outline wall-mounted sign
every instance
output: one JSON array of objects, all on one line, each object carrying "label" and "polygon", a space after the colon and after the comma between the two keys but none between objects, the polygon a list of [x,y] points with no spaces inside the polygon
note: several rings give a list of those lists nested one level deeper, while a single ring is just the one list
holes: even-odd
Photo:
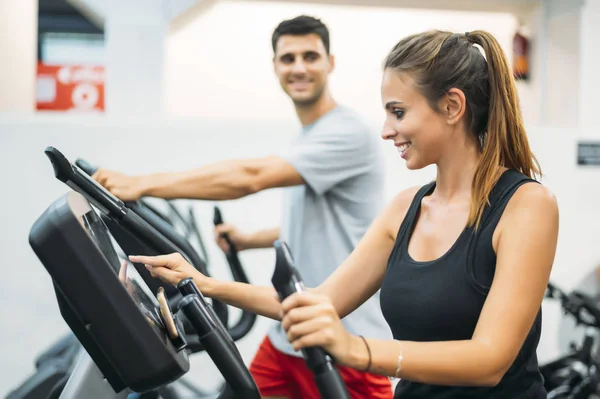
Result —
[{"label": "wall-mounted sign", "polygon": [[39,62],[37,70],[36,105],[36,110],[88,112],[104,112],[104,67],[100,66],[66,65],[46,65]]},{"label": "wall-mounted sign", "polygon": [[600,166],[600,141],[596,142],[588,141],[582,141],[578,143],[577,162],[578,165],[589,165]]}]

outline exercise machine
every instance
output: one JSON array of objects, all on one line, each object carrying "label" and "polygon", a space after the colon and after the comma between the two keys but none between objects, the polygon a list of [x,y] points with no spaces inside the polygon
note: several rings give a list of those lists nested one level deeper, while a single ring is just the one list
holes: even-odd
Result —
[{"label": "exercise machine", "polygon": [[[53,166],[56,178],[82,194],[101,210],[101,216],[112,234],[127,255],[143,254],[148,255],[159,255],[176,252],[182,254],[186,260],[204,274],[209,275],[207,265],[197,254],[188,241],[178,234],[174,230],[158,213],[143,205],[139,201],[124,203],[115,197],[90,177],[96,171],[85,161],[79,159],[79,164],[85,171],[70,163],[59,150],[49,146],[45,151]],[[172,286],[152,277],[143,265],[135,264],[137,270],[156,296],[158,288],[164,289],[166,296],[176,303],[180,299],[180,295]],[[248,334],[254,323],[257,316],[249,312],[242,312],[242,316],[238,322],[230,331],[233,340],[237,340]],[[213,300],[208,310],[217,321],[217,326],[225,333],[228,316],[226,304]],[[192,332],[188,340],[188,352],[193,353],[205,350]],[[248,280],[239,262],[232,266],[232,273],[241,282],[248,283]],[[185,387],[199,397],[211,397],[212,394],[190,384]],[[176,398],[174,393],[167,394],[164,387],[160,395]],[[184,316],[184,330],[187,330],[188,324]]]},{"label": "exercise machine", "polygon": [[[199,257],[189,242],[169,224],[169,218],[156,209],[140,201],[133,203],[123,204],[89,177],[95,170],[84,161],[78,160],[79,164],[86,169],[85,173],[70,163],[56,148],[48,147],[45,152],[51,161],[57,178],[86,197],[89,201],[98,205],[101,218],[126,255],[138,254],[155,255],[174,252],[179,252],[193,265],[202,272],[208,275],[208,269],[205,261]],[[72,371],[81,346],[71,333],[62,338],[35,361],[36,372],[18,387],[8,394],[7,399],[45,399],[60,392]],[[245,336],[252,328],[256,320],[256,314],[243,311],[237,323],[228,330],[234,341]],[[154,296],[160,286],[171,290],[165,291],[177,299],[177,292],[157,279],[152,278],[142,265],[136,265],[138,272],[152,289]],[[236,262],[230,264],[232,274],[235,280],[245,283],[249,282],[236,253],[228,253],[227,258]],[[181,378],[177,383],[198,398],[207,398],[214,397],[214,392],[208,392]],[[227,324],[227,310],[224,303],[213,300],[211,310],[218,317],[220,328]],[[187,353],[192,354],[205,350],[193,331],[188,337]],[[159,393],[165,399],[178,399],[175,387],[163,386]],[[215,218],[222,219],[220,210],[215,206]],[[182,316],[185,331],[189,330],[189,322]],[[200,239],[200,233],[194,234]],[[183,220],[181,215],[175,215]]]},{"label": "exercise machine", "polygon": [[[136,365],[146,367],[152,359],[132,356],[127,364],[120,368],[123,358],[107,359],[112,356],[123,356],[123,352],[115,351],[112,345],[126,351],[130,348],[115,344],[110,339],[122,336],[97,327],[102,320],[76,313],[71,304],[96,300],[101,303],[110,302],[111,308],[103,309],[101,305],[89,305],[97,312],[110,317],[118,301],[110,299],[94,279],[100,274],[98,262],[93,265],[75,266],[85,281],[80,286],[78,272],[68,277],[68,267],[58,270],[67,260],[80,263],[90,249],[83,241],[68,234],[59,234],[64,228],[77,234],[74,219],[85,228],[94,240],[101,240],[102,244],[94,243],[104,248],[112,247],[107,258],[115,273],[118,257],[116,248],[119,244],[104,220],[114,221],[133,237],[142,237],[142,243],[150,243],[164,253],[183,252],[149,224],[101,188],[98,193],[99,185],[89,178],[83,179],[65,158],[49,156],[53,162],[56,176],[75,190],[53,204],[35,224],[30,237],[32,247],[52,277],[61,313],[84,348],[62,389],[52,391],[56,397],[67,399],[73,397],[124,397],[123,392],[141,392],[143,397],[153,398],[160,388],[179,379],[188,370],[183,368],[172,373],[170,377],[163,376],[151,365],[156,378],[144,379],[144,384],[134,378],[137,374],[121,375]],[[170,291],[149,275],[142,276],[143,268],[128,264],[126,268],[120,267],[117,276],[135,301],[146,294],[146,299],[156,297],[154,312],[147,301],[139,305],[147,321],[166,332],[178,354],[187,359],[188,338],[192,335],[190,325],[197,333],[201,345],[215,363],[227,382],[224,390],[214,397],[225,398],[236,397],[251,398],[258,394],[254,383],[243,363],[233,341],[210,305],[189,278]],[[304,354],[323,397],[349,398],[345,386],[330,357],[320,348],[309,348]],[[272,280],[282,299],[302,286],[300,277],[291,264],[291,253],[282,250],[281,242],[275,244],[277,257],[276,272]],[[106,389],[98,380],[109,381],[112,391]],[[223,222],[217,208],[214,223]],[[118,321],[127,323],[128,318],[118,313]],[[83,292],[90,296],[83,299],[72,297]],[[103,339],[86,336],[99,331]],[[69,283],[73,285],[64,293],[61,286]],[[234,263],[236,257],[234,252],[227,257]],[[101,226],[99,231],[90,229],[92,225]],[[128,279],[129,271],[138,278]],[[112,346],[104,353],[104,344]],[[49,151],[54,155],[63,155],[55,151]],[[96,213],[92,204],[101,212]],[[102,284],[108,280],[103,276]],[[135,336],[131,328],[128,333]],[[133,251],[137,254],[146,252]]]},{"label": "exercise machine", "polygon": [[208,303],[190,280],[184,281],[176,288],[182,297],[176,304],[168,299],[162,286],[154,295],[136,269],[125,259],[120,259],[115,248],[116,242],[98,214],[82,194],[71,191],[59,198],[40,216],[31,229],[29,240],[34,251],[52,278],[61,314],[85,350],[81,352],[75,367],[59,397],[60,399],[83,398],[125,398],[131,393],[151,392],[180,378],[189,370],[189,358],[185,349],[187,344],[179,314],[183,313],[194,328],[201,343],[227,382],[227,388],[220,394],[219,398],[260,398],[255,384],[232,340],[223,329],[219,328],[219,323]]},{"label": "exercise machine", "polygon": [[564,312],[575,319],[577,324],[585,327],[584,335],[582,341],[579,345],[572,343],[570,353],[555,360],[540,366],[540,370],[544,378],[544,383],[549,399],[587,399],[600,392],[599,388],[600,380],[600,355],[597,350],[600,325],[600,303],[584,293],[574,291],[568,294],[552,283],[549,283],[544,297],[559,301]]}]

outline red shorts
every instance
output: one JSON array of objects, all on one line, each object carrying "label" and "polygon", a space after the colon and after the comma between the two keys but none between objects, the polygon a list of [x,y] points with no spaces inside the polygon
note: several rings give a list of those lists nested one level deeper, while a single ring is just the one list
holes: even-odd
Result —
[{"label": "red shorts", "polygon": [[[250,371],[257,384],[262,397],[279,396],[285,396],[291,399],[308,399],[321,398],[314,381],[312,372],[306,365],[304,359],[282,353],[273,346],[268,337],[264,338],[250,366]],[[345,382],[352,399],[392,399],[393,395],[391,383],[387,377],[358,371],[349,367],[336,366]]]}]

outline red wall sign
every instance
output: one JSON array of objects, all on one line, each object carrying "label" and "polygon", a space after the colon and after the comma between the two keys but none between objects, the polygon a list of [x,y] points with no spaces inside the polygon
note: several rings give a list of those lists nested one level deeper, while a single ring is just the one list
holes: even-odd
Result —
[{"label": "red wall sign", "polygon": [[104,112],[104,66],[63,65],[47,65],[39,63],[37,69],[36,106],[37,110],[89,112]]}]

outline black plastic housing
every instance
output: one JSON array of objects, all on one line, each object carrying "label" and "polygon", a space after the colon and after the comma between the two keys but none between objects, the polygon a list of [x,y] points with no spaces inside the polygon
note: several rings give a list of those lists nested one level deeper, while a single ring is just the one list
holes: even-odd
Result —
[{"label": "black plastic housing", "polygon": [[145,314],[121,280],[111,261],[117,253],[105,254],[99,247],[97,239],[107,240],[109,236],[108,229],[96,228],[93,236],[85,224],[85,220],[101,221],[99,217],[83,196],[75,192],[69,192],[54,202],[36,221],[30,231],[29,241],[32,248],[52,278],[61,314],[78,339],[115,391],[119,392],[128,387],[138,392],[152,390],[176,380],[189,370],[189,361],[185,351],[178,352],[159,323],[152,323],[148,317],[152,315],[152,308]]}]

